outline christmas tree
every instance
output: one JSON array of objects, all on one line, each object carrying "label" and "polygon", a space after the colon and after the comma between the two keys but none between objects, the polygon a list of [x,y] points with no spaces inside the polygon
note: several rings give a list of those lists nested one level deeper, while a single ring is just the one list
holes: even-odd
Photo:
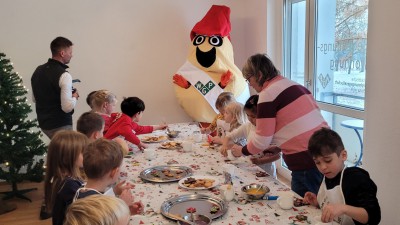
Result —
[{"label": "christmas tree", "polygon": [[7,59],[5,54],[0,52],[0,178],[8,182],[12,186],[12,190],[8,192],[4,192],[5,196],[4,199],[15,197],[31,200],[23,195],[33,189],[18,190],[17,184],[26,180],[38,182],[43,181],[43,177],[44,167],[43,169],[44,160],[37,157],[45,155],[47,148],[40,138],[41,134],[37,124],[37,120],[31,120],[27,119],[28,115],[32,110],[26,99],[27,90],[22,83],[22,79],[13,69],[12,63]]}]

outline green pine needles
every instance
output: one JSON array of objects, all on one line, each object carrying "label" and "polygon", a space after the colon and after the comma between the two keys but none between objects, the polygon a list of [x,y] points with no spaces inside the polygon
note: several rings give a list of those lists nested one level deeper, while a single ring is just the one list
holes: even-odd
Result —
[{"label": "green pine needles", "polygon": [[21,194],[28,192],[25,190],[17,190],[17,184],[25,180],[39,182],[43,180],[43,176],[44,170],[43,166],[44,162],[43,157],[38,158],[37,156],[43,156],[48,149],[40,138],[41,133],[38,127],[37,120],[32,120],[28,119],[28,114],[32,112],[31,106],[28,104],[26,96],[27,90],[23,85],[22,79],[13,69],[12,63],[7,59],[5,54],[0,52],[0,179],[5,180],[12,185],[12,191],[6,193],[6,198],[18,197],[30,200]]}]

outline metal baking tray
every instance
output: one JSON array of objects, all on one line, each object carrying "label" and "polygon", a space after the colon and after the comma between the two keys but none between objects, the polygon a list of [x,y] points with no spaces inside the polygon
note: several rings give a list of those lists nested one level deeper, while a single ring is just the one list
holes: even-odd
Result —
[{"label": "metal baking tray", "polygon": [[[183,178],[189,176],[191,176],[193,173],[192,169],[188,167],[184,166],[174,166],[166,165],[164,166],[157,166],[145,169],[140,173],[139,177],[146,181],[159,183],[172,182],[178,181]],[[171,177],[166,176],[162,171],[164,170],[169,170],[172,175],[174,175],[175,176]],[[182,171],[182,173],[178,174],[177,171]],[[153,173],[157,174],[157,176],[154,176]]]},{"label": "metal baking tray", "polygon": [[[202,194],[191,194],[187,195],[184,195],[172,198],[163,202],[161,206],[161,210],[162,215],[170,219],[174,219],[167,214],[171,214],[183,216],[187,214],[186,210],[191,207],[196,208],[196,214],[200,214],[205,215],[212,219],[215,219],[222,216],[227,212],[228,208],[227,203],[223,200],[219,198]],[[215,213],[211,213],[210,211],[213,206],[218,206],[219,210]]]}]

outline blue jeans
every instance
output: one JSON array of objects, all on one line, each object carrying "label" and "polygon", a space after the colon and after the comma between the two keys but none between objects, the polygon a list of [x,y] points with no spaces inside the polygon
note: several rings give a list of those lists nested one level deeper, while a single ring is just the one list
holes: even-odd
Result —
[{"label": "blue jeans", "polygon": [[316,194],[317,196],[323,177],[323,175],[319,172],[317,168],[316,168],[308,170],[292,171],[292,177],[291,186],[292,190],[302,197],[304,197],[305,193],[307,192],[311,192]]}]

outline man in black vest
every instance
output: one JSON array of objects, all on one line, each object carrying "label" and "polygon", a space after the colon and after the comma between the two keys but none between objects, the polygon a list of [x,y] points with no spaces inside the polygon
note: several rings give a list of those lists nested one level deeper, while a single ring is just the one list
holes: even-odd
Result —
[{"label": "man in black vest", "polygon": [[50,46],[52,54],[52,58],[48,59],[48,62],[42,65],[38,66],[32,76],[31,81],[34,102],[36,103],[36,111],[39,124],[42,131],[51,139],[54,134],[58,131],[64,129],[72,130],[72,115],[79,96],[77,89],[72,90],[72,77],[66,69],[69,67],[65,64],[69,63],[72,57],[72,49],[73,43],[69,40],[63,37],[57,37],[52,41]]}]

